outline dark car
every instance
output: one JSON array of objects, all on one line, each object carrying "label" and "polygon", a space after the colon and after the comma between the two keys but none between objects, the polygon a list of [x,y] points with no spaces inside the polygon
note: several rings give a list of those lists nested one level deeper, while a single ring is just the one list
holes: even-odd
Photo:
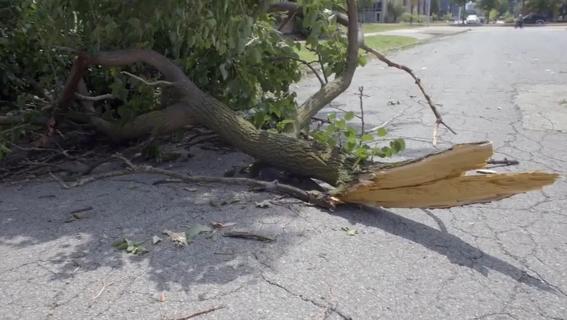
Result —
[{"label": "dark car", "polygon": [[546,17],[542,15],[533,14],[529,14],[523,17],[523,23],[526,24],[545,24],[546,20]]}]

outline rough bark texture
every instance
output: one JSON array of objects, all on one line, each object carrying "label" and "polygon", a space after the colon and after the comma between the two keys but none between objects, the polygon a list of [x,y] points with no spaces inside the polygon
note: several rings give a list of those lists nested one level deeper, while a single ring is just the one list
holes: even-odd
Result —
[{"label": "rough bark texture", "polygon": [[220,135],[224,139],[244,152],[271,165],[282,168],[295,173],[320,179],[334,185],[341,181],[350,179],[350,172],[346,169],[349,162],[344,155],[337,150],[328,148],[317,143],[302,140],[286,135],[257,129],[248,121],[237,114],[227,106],[198,89],[194,88],[189,96],[183,100],[186,104],[197,122],[203,124]]}]

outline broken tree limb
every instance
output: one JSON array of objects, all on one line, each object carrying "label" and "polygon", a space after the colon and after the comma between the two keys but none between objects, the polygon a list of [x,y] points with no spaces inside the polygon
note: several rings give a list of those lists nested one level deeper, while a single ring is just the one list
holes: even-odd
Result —
[{"label": "broken tree limb", "polygon": [[525,173],[505,173],[485,175],[466,175],[467,171],[483,168],[492,154],[492,144],[486,142],[481,143],[457,145],[449,150],[408,162],[387,167],[378,168],[373,172],[361,177],[359,181],[351,185],[335,196],[344,203],[355,203],[386,207],[407,208],[443,208],[495,201],[520,193],[539,189],[554,182],[557,178],[558,174],[537,172]]},{"label": "broken tree limb", "polygon": [[110,94],[106,94],[95,96],[90,96],[84,95],[77,93],[75,93],[75,97],[79,99],[93,102],[111,99],[115,99],[114,95]]},{"label": "broken tree limb", "polygon": [[[80,80],[90,64],[104,67],[128,65],[141,62],[152,66],[159,71],[179,98],[177,103],[165,109],[140,116],[131,123],[132,127],[110,124],[99,118],[91,118],[91,123],[102,131],[107,130],[109,135],[128,137],[133,132],[151,132],[162,129],[167,130],[190,122],[206,126],[236,148],[263,162],[295,174],[319,179],[334,186],[350,186],[337,193],[343,202],[366,203],[377,205],[409,207],[442,207],[488,201],[527,191],[551,183],[557,176],[544,173],[534,180],[518,180],[519,185],[501,189],[493,188],[489,185],[498,185],[500,175],[490,175],[491,180],[477,179],[475,184],[467,184],[468,180],[464,173],[472,168],[482,167],[493,151],[490,145],[476,144],[463,148],[457,147],[443,155],[438,154],[427,158],[394,164],[378,164],[370,168],[375,177],[367,181],[368,174],[359,177],[360,172],[355,171],[352,158],[340,150],[312,141],[301,140],[289,135],[259,129],[229,107],[197,87],[178,66],[161,54],[151,50],[134,49],[98,53],[94,54],[80,53],[77,62],[80,66],[74,67],[70,79]],[[418,188],[426,185],[430,185],[413,191],[425,195],[429,192],[439,192],[448,187],[455,189],[445,193],[445,197],[432,196],[430,201],[406,194],[406,199],[402,196],[406,189]],[[359,30],[356,21],[356,1],[349,0],[349,44],[356,33],[350,29]],[[184,181],[195,182],[197,178],[202,182],[219,183],[237,183],[235,179],[193,177],[187,176]],[[319,92],[323,100],[328,98],[334,87],[333,82]],[[140,172],[168,175],[160,169],[139,167]],[[311,195],[302,190],[298,195],[312,203]],[[68,92],[70,88],[77,88],[77,84],[69,80],[64,92]],[[350,56],[358,45],[356,41],[348,50]],[[467,186],[474,189],[467,198]],[[302,110],[308,113],[316,109],[310,107]],[[387,189],[380,186],[386,182],[391,183]],[[169,172],[172,177],[182,179]],[[488,187],[481,191],[484,183]],[[375,193],[380,190],[388,194]],[[525,178],[527,174],[517,174]],[[345,82],[334,85],[342,86]]]},{"label": "broken tree limb", "polygon": [[467,171],[486,167],[486,162],[493,153],[491,142],[479,142],[477,143],[472,143],[456,145],[446,151],[426,156],[422,158],[396,164],[378,169],[367,175],[361,177],[361,180],[369,180],[373,181],[373,186],[386,189],[422,184],[427,182],[456,177],[462,175]]},{"label": "broken tree limb", "polygon": [[[165,76],[166,81],[172,82],[174,88],[181,96],[180,101],[171,107],[139,116],[131,123],[124,126],[119,126],[99,118],[91,117],[91,124],[112,138],[131,138],[150,133],[157,128],[165,130],[189,123],[199,123],[218,133],[223,139],[244,152],[271,165],[302,175],[317,178],[334,185],[352,178],[350,170],[352,163],[345,155],[337,149],[327,147],[316,142],[301,140],[294,137],[265,130],[260,130],[226,105],[201,90],[187,78],[181,69],[168,59],[155,51],[138,49],[96,53],[92,55],[83,52],[78,60],[83,64],[88,63],[104,66],[117,66],[143,62],[153,66]],[[72,74],[71,78],[78,80],[82,78]],[[73,68],[75,72],[85,69]]]},{"label": "broken tree limb", "polygon": [[338,197],[342,202],[366,204],[391,208],[446,208],[478,203],[485,203],[503,199],[513,195],[539,189],[554,182],[558,175],[538,172],[520,173],[463,176],[430,182],[419,185],[402,187],[389,189],[375,188],[370,185],[361,188]]}]

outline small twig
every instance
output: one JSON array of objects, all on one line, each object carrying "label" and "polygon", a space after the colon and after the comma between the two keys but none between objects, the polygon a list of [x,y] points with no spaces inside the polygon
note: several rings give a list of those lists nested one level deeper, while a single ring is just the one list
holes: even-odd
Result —
[{"label": "small twig", "polygon": [[93,207],[91,206],[87,206],[89,207],[79,208],[81,209],[76,209],[70,212],[71,216],[72,214],[81,213],[87,211],[93,210]]},{"label": "small twig", "polygon": [[115,157],[125,162],[129,169],[106,172],[93,175],[79,179],[72,183],[67,183],[49,171],[50,176],[54,179],[65,189],[69,189],[87,184],[102,179],[126,175],[136,173],[141,173],[161,175],[167,176],[176,180],[167,182],[194,183],[216,183],[238,185],[245,185],[256,188],[256,190],[284,194],[321,207],[329,209],[333,209],[336,203],[341,201],[327,194],[314,190],[306,191],[290,185],[282,184],[276,181],[272,182],[257,180],[248,178],[232,177],[191,176],[175,172],[146,165],[141,166],[135,165],[129,160],[118,153]]},{"label": "small twig", "polygon": [[380,128],[384,128],[390,124],[392,122],[401,116],[404,115],[407,110],[411,108],[409,107],[408,107],[401,111],[393,117],[388,120],[387,120],[380,125],[372,128],[366,132],[372,132]]},{"label": "small twig", "polygon": [[[365,133],[364,111],[363,106],[364,88],[365,87],[361,86],[357,89],[359,90],[360,110],[361,114],[360,118],[361,122],[361,135],[364,135]],[[362,145],[362,140],[360,142]]]},{"label": "small twig", "polygon": [[[331,105],[327,106],[332,109],[335,109],[340,111],[344,113],[346,113],[350,112],[337,106]],[[354,118],[355,117],[359,119],[362,117],[358,116],[360,115],[354,114]]]},{"label": "small twig", "polygon": [[163,85],[170,86],[174,85],[174,83],[169,81],[159,80],[151,82],[138,76],[126,71],[121,71],[121,73],[129,76],[135,79],[140,81],[149,86],[154,86]]},{"label": "small twig", "polygon": [[435,123],[432,135],[432,145],[435,146],[437,145],[437,134],[439,126],[439,123]]},{"label": "small twig", "polygon": [[83,95],[79,93],[75,93],[75,97],[76,97],[82,100],[93,101],[98,101],[110,99],[115,99],[115,96],[111,94],[110,93],[96,96],[89,96]]},{"label": "small twig", "polygon": [[175,320],[186,320],[197,317],[198,316],[206,314],[225,308],[224,304],[220,306],[217,306],[203,311],[197,312],[188,316],[174,319]]},{"label": "small twig", "polygon": [[261,235],[243,231],[227,231],[222,234],[223,237],[241,238],[242,239],[252,240],[264,242],[273,242],[274,240],[275,239],[265,236]]},{"label": "small twig", "polygon": [[323,60],[319,51],[317,50],[316,52],[318,57],[318,61],[320,65],[322,74],[323,74],[324,79],[326,85],[327,83],[328,85],[329,81],[325,71],[325,68]]},{"label": "small twig", "polygon": [[325,119],[317,117],[312,117],[311,119],[315,121],[318,121],[322,123],[329,124],[330,124],[330,121],[327,119]]},{"label": "small twig", "polygon": [[113,282],[111,282],[107,284],[106,284],[104,280],[102,282],[103,286],[102,287],[99,291],[93,298],[93,300],[96,300],[105,290],[105,289],[113,284]]},{"label": "small twig", "polygon": [[487,164],[493,165],[510,166],[515,165],[519,165],[519,161],[515,160],[510,160],[506,158],[502,159],[504,160],[496,160],[492,159],[487,161]]},{"label": "small twig", "polygon": [[137,168],[130,160],[118,153],[112,156],[114,157],[121,160],[132,170],[136,170]]},{"label": "small twig", "polygon": [[[415,82],[422,94],[425,98],[430,108],[434,114],[436,118],[436,125],[442,125],[446,127],[450,132],[456,135],[457,133],[450,127],[443,120],[441,115],[432,101],[431,97],[427,93],[421,83],[421,81],[409,67],[394,62],[390,60],[382,54],[374,49],[367,46],[368,45],[363,45],[361,48],[370,53],[374,55],[381,61],[385,63],[390,67],[393,67],[404,71],[410,75],[415,81]],[[433,130],[436,136],[437,129]],[[434,140],[436,141],[436,137]]]},{"label": "small twig", "polygon": [[296,61],[308,67],[317,78],[320,83],[321,87],[323,87],[326,83],[317,71],[312,65],[310,64],[314,62],[308,62],[302,59],[293,57],[286,56],[284,57],[279,57],[272,59],[274,60],[278,60],[287,59],[291,60]]}]

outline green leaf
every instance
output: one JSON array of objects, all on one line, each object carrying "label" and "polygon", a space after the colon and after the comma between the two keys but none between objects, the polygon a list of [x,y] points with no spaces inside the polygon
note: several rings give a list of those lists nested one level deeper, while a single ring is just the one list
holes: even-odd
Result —
[{"label": "green leaf", "polygon": [[346,137],[348,138],[352,138],[356,139],[357,134],[355,130],[351,127],[347,127],[345,134]]},{"label": "green leaf", "polygon": [[142,243],[137,243],[128,239],[124,238],[113,243],[112,244],[113,247],[119,250],[124,251],[130,254],[139,255],[149,252],[140,244]]},{"label": "green leaf", "polygon": [[387,135],[387,129],[386,129],[382,127],[377,129],[377,134],[379,137],[383,137]]},{"label": "green leaf", "polygon": [[125,250],[128,246],[127,240],[125,239],[120,239],[122,240],[118,240],[112,243],[112,247],[113,247],[119,250]]},{"label": "green leaf", "polygon": [[368,134],[365,134],[360,138],[362,142],[369,142],[374,140],[372,139],[374,139],[372,135]]},{"label": "green leaf", "polygon": [[354,112],[347,112],[346,114],[345,112],[344,119],[347,121],[349,121],[353,119],[354,117]]},{"label": "green leaf", "polygon": [[357,233],[358,235],[358,230],[357,230],[353,228],[348,227],[344,227],[340,229],[344,231],[345,231],[347,235],[352,236],[356,235]]},{"label": "green leaf", "polygon": [[361,54],[360,56],[359,54],[358,60],[358,64],[361,66],[365,66],[367,63],[367,56],[363,54]]},{"label": "green leaf", "polygon": [[393,153],[394,154],[398,153],[404,150],[405,148],[405,141],[402,139],[397,139],[390,142],[390,148],[392,149]]},{"label": "green leaf", "polygon": [[353,151],[357,144],[356,138],[348,138],[347,143],[345,147],[345,148],[348,153],[351,153]]}]

